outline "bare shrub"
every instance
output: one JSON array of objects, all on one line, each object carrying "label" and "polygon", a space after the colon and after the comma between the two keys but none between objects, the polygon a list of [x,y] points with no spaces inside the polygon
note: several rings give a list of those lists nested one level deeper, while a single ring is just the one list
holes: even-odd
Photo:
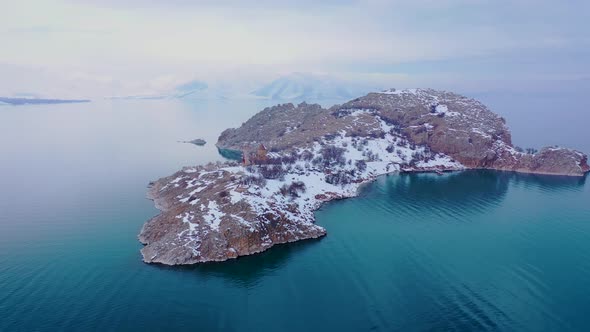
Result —
[{"label": "bare shrub", "polygon": [[292,182],[290,185],[284,184],[280,189],[280,193],[284,196],[289,196],[292,198],[296,198],[301,196],[299,195],[306,192],[306,188],[305,183],[304,183],[300,181],[294,181],[296,182]]},{"label": "bare shrub", "polygon": [[354,179],[353,175],[355,171],[351,171],[347,172],[342,172],[334,173],[326,175],[325,181],[328,183],[335,185],[345,185],[351,183]]},{"label": "bare shrub", "polygon": [[303,159],[305,161],[311,161],[313,159],[314,155],[311,151],[307,150],[304,150],[301,154],[301,159]]},{"label": "bare shrub", "polygon": [[360,172],[364,172],[366,170],[367,166],[366,162],[363,160],[357,160],[356,159],[355,164],[356,169],[360,171]]},{"label": "bare shrub", "polygon": [[264,166],[260,166],[258,170],[261,175],[266,179],[279,179],[284,178],[285,172],[285,171],[281,165],[262,165]]},{"label": "bare shrub", "polygon": [[341,165],[346,165],[346,160],[344,156],[345,149],[337,147],[333,145],[329,145],[322,148],[320,152],[322,156],[323,160],[324,166],[330,166],[334,164]]},{"label": "bare shrub", "polygon": [[243,185],[255,185],[260,187],[264,187],[266,184],[266,180],[263,176],[257,175],[249,175],[245,176],[240,179],[240,183]]}]

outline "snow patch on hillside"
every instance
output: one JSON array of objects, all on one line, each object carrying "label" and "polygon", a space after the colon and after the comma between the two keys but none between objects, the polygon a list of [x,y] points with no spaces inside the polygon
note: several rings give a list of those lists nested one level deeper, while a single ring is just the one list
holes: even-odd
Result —
[{"label": "snow patch on hillside", "polygon": [[407,94],[414,95],[418,93],[419,91],[419,89],[412,88],[410,89],[397,89],[391,88],[393,89],[387,89],[379,92],[377,92],[381,94],[392,95],[402,95]]},{"label": "snow patch on hillside", "polygon": [[461,115],[461,114],[457,112],[449,111],[449,109],[447,105],[441,104],[439,104],[435,106],[435,113],[438,114],[446,116],[457,116]]},{"label": "snow patch on hillside", "polygon": [[[300,157],[291,163],[275,166],[290,170],[281,178],[266,179],[264,185],[251,184],[247,185],[240,184],[241,179],[258,174],[258,166],[227,166],[211,171],[198,171],[189,175],[194,178],[186,180],[184,176],[175,177],[166,186],[173,186],[184,182],[188,195],[179,195],[179,204],[195,205],[197,201],[201,201],[200,210],[195,214],[179,215],[188,224],[191,232],[201,233],[200,237],[213,232],[221,232],[222,222],[229,220],[238,221],[248,233],[264,228],[265,219],[259,216],[272,215],[280,215],[295,225],[303,223],[310,227],[321,227],[314,224],[314,212],[323,202],[334,199],[356,196],[359,186],[363,183],[374,180],[377,176],[392,172],[422,170],[459,170],[465,167],[445,155],[431,153],[426,147],[413,145],[396,133],[395,128],[377,117],[384,134],[381,138],[370,138],[346,136],[345,131],[315,143],[308,148],[299,148],[296,152],[301,156],[308,154],[307,158]],[[224,205],[210,197],[219,197],[219,193],[209,193],[207,199],[200,196],[211,183],[204,183],[213,176],[218,179],[227,178],[228,173],[235,181],[230,182],[224,187],[229,198]],[[313,161],[325,158],[326,147],[332,147],[341,153],[340,161],[327,164]],[[255,220],[245,220],[241,214],[244,210],[228,208],[244,202],[259,218]],[[304,189],[295,193],[285,193],[285,189],[293,183],[304,183]],[[371,110],[352,110],[348,116],[355,117]],[[345,181],[339,183],[339,176],[344,174]],[[279,153],[273,153],[274,158],[284,157]],[[293,226],[292,232],[298,232],[298,227]],[[196,227],[200,220],[204,221],[200,227]]]}]

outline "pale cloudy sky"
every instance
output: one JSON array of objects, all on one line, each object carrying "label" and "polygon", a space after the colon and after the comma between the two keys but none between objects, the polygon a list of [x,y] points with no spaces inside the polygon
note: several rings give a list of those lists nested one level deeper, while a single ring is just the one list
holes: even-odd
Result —
[{"label": "pale cloudy sky", "polygon": [[514,89],[537,94],[560,87],[588,87],[590,79],[590,24],[587,16],[590,11],[590,1],[475,0],[359,1],[264,0],[254,1],[222,0],[164,0],[3,0],[0,24],[0,95],[31,94],[54,97],[99,97],[159,91],[191,79],[235,85],[237,89],[248,89],[283,74],[297,71],[321,74],[386,86],[431,87],[477,93]]}]

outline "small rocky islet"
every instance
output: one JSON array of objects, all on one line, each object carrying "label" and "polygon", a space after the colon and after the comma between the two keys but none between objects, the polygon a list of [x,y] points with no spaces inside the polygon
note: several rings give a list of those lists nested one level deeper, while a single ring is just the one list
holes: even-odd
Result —
[{"label": "small rocky islet", "polygon": [[199,138],[188,141],[179,141],[180,143],[184,143],[191,144],[199,146],[204,146],[207,142],[203,139]]},{"label": "small rocky islet", "polygon": [[478,101],[454,93],[429,89],[390,90],[367,95],[327,109],[315,104],[285,104],[267,108],[256,114],[239,128],[222,131],[216,145],[222,153],[241,157],[240,161],[210,164],[186,168],[150,184],[148,196],[162,212],[145,223],[138,238],[145,245],[141,251],[144,262],[176,265],[225,260],[261,252],[278,244],[325,236],[327,231],[314,223],[314,211],[327,201],[355,196],[360,185],[386,173],[427,171],[438,172],[471,169],[490,169],[554,175],[583,176],[590,170],[587,155],[574,150],[558,147],[546,147],[535,153],[525,153],[513,145],[506,121]]}]

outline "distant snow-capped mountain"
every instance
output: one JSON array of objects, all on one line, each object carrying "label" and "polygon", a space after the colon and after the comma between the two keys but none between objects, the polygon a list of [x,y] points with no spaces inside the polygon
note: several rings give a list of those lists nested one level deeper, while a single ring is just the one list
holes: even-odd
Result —
[{"label": "distant snow-capped mountain", "polygon": [[279,78],[252,92],[253,95],[264,98],[280,100],[308,100],[339,99],[346,100],[363,93],[368,92],[368,89],[325,76],[319,76],[308,74],[298,73],[294,73]]},{"label": "distant snow-capped mountain", "polygon": [[230,93],[218,88],[213,88],[203,81],[193,80],[176,86],[169,90],[160,92],[137,94],[125,96],[112,97],[109,99],[126,99],[147,100],[170,99],[197,99],[201,100],[222,99],[228,99]]},{"label": "distant snow-capped mountain", "polygon": [[209,87],[207,83],[200,81],[195,80],[180,85],[175,88],[175,98],[182,98],[193,95],[196,95],[209,89]]},{"label": "distant snow-capped mountain", "polygon": [[252,91],[252,85],[247,86],[240,85],[240,82],[218,82],[212,86],[202,81],[196,80],[186,82],[165,90],[110,98],[114,99],[179,99],[206,100],[249,99],[267,99],[281,101],[307,101],[318,102],[323,100],[338,101],[346,101],[355,97],[369,92],[376,89],[355,82],[351,82],[324,76],[300,73],[293,73],[279,78]]}]

